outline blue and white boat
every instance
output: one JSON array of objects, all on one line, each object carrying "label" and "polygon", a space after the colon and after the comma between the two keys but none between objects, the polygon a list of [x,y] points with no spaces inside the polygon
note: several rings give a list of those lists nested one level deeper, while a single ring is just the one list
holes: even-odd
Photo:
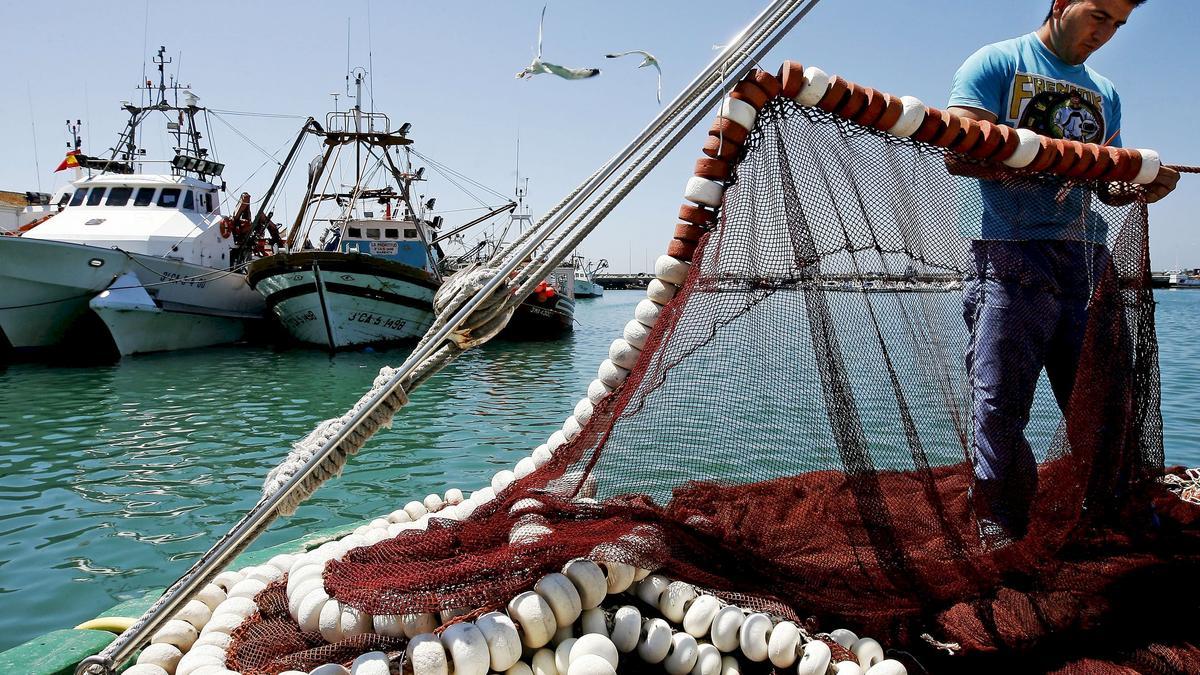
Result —
[{"label": "blue and white boat", "polygon": [[[358,103],[348,111],[329,113],[324,128],[310,122],[309,133],[320,138],[324,153],[309,165],[308,192],[289,234],[285,251],[252,262],[247,273],[250,283],[264,297],[268,308],[293,338],[299,342],[335,350],[412,341],[424,333],[433,320],[432,297],[442,281],[439,266],[443,254],[433,240],[442,218],[427,216],[434,201],[414,202],[410,188],[422,178],[423,171],[413,171],[406,150],[410,143],[407,124],[393,130],[386,114],[363,111]],[[353,164],[354,185],[339,185],[336,179],[338,159]],[[320,239],[315,247],[309,235]],[[361,74],[356,81],[361,92]]]}]

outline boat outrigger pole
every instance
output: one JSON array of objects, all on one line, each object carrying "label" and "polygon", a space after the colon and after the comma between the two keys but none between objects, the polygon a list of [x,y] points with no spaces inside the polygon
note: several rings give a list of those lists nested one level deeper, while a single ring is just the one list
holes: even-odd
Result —
[{"label": "boat outrigger pole", "polygon": [[714,107],[725,83],[739,79],[821,0],[772,0],[636,138],[573,191],[510,248],[502,260],[493,260],[486,270],[487,280],[448,300],[433,326],[405,362],[357,402],[353,412],[333,421],[329,436],[303,465],[269,492],[181,577],[128,629],[99,654],[81,661],[75,675],[110,675],[122,664],[275,520],[285,510],[293,510],[367,442],[375,430],[407,402],[408,394],[466,349],[452,340],[452,335],[483,307],[499,315],[524,299],[524,286],[515,293],[496,293],[503,286],[522,281],[531,291],[546,265],[556,266],[614,205],[611,200],[602,206],[593,201],[587,210],[600,209],[598,215],[583,214],[556,244],[553,251],[562,257],[529,264],[536,250],[592,196],[603,189],[597,201],[605,200],[615,192],[617,200],[637,184],[662,157]]},{"label": "boat outrigger pole", "polygon": [[455,228],[432,239],[430,243],[435,244],[461,232],[477,224],[485,221],[495,216],[514,210],[517,206],[516,202],[509,202],[509,203]]}]

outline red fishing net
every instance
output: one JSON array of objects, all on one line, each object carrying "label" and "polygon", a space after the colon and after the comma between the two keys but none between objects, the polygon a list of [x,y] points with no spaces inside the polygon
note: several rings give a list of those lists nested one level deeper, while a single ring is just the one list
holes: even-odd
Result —
[{"label": "red fishing net", "polygon": [[[1111,206],[1136,187],[1007,170],[912,139],[897,138],[823,111],[777,97],[763,107],[739,157],[716,222],[701,241],[687,280],[661,314],[638,362],[621,387],[598,403],[583,432],[537,472],[513,484],[463,522],[432,520],[427,532],[407,532],[328,564],[324,588],[341,602],[375,615],[497,608],[576,556],[631,563],[696,585],[729,601],[803,622],[815,631],[847,627],[906,653],[910,671],[1200,672],[1196,599],[1188,590],[1200,566],[1200,511],[1169,493],[1159,480],[1164,473],[1157,356],[1144,203]],[[362,636],[331,646],[295,627],[274,586],[260,596],[263,613],[239,629],[229,663],[250,673],[350,659],[368,648],[399,649],[404,641]],[[983,364],[979,310],[968,297],[986,275],[1013,295],[993,304],[1009,311],[987,339],[1006,339],[1017,361]],[[1011,449],[1027,442],[1036,466],[1016,457],[1005,474],[1030,477],[1024,485],[986,494],[980,482],[980,434]],[[1007,405],[1004,378],[1027,359],[1039,359],[1026,420],[979,432],[979,418]],[[1030,353],[1028,334],[1064,323],[1077,334],[1061,349]],[[983,525],[1007,515],[1007,537],[991,538]],[[930,647],[931,640],[960,645],[953,657]],[[1073,311],[1058,301],[1084,293]],[[1076,311],[1074,322],[1047,313]],[[1037,303],[1016,295],[1037,291]]]}]

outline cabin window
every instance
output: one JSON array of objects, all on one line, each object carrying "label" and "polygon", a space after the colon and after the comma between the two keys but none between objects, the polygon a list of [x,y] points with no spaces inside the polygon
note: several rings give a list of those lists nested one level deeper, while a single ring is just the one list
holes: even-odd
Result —
[{"label": "cabin window", "polygon": [[110,190],[108,197],[105,203],[106,206],[125,206],[128,202],[132,193],[132,188],[126,187],[115,187]]},{"label": "cabin window", "polygon": [[366,231],[366,238],[371,239],[380,239],[380,230],[377,228],[367,228]]},{"label": "cabin window", "polygon": [[82,204],[87,194],[87,189],[78,189],[74,194],[70,202],[70,206],[78,206]]},{"label": "cabin window", "polygon": [[362,238],[362,233],[361,228],[355,227],[349,227],[348,230],[348,237],[358,238]]},{"label": "cabin window", "polygon": [[189,190],[184,193],[184,198],[182,208],[188,210],[195,210],[195,205],[193,191]]},{"label": "cabin window", "polygon": [[404,233],[406,239],[417,239],[417,230],[414,228],[406,228]]},{"label": "cabin window", "polygon": [[72,193],[66,192],[68,193],[64,193],[57,203],[58,206],[61,207],[66,204],[72,197]]},{"label": "cabin window", "polygon": [[87,206],[95,206],[100,204],[107,188],[96,187],[91,189],[87,199]]},{"label": "cabin window", "polygon": [[385,231],[385,237],[389,239],[399,239],[399,230],[396,228],[386,228]]},{"label": "cabin window", "polygon": [[170,208],[174,208],[178,206],[181,189],[167,188],[161,191],[157,204],[161,207]]},{"label": "cabin window", "polygon": [[138,189],[134,201],[134,206],[146,206],[152,203],[155,191],[155,188],[143,187]]},{"label": "cabin window", "polygon": [[207,193],[202,193],[205,212],[213,212],[213,197],[212,193]]}]

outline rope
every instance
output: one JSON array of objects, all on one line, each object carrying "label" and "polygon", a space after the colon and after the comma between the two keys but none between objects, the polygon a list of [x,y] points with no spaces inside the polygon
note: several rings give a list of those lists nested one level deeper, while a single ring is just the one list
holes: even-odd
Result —
[{"label": "rope", "polygon": [[1167,168],[1169,168],[1181,173],[1200,174],[1200,166],[1180,165],[1171,164],[1169,165],[1163,165]]},{"label": "rope", "polygon": [[1191,468],[1184,472],[1186,477],[1173,474],[1169,474],[1160,479],[1162,483],[1166,484],[1171,492],[1175,494],[1182,500],[1191,504],[1200,505],[1200,468]]}]

